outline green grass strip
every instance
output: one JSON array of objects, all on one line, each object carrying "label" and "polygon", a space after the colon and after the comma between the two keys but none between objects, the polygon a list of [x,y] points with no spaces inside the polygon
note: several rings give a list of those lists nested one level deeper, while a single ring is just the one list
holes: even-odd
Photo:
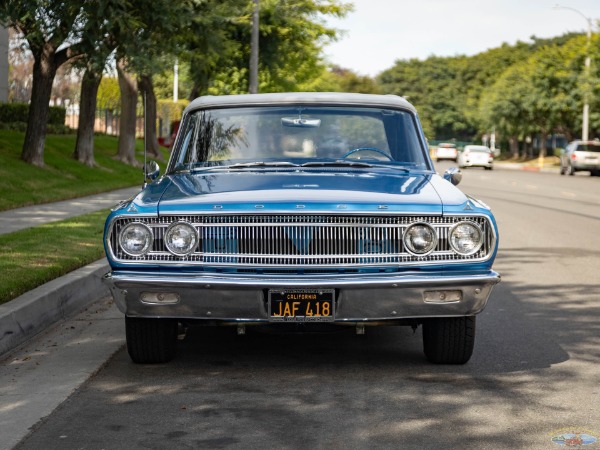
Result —
[{"label": "green grass strip", "polygon": [[[44,153],[45,167],[41,168],[26,163],[20,159],[24,137],[23,132],[0,130],[0,211],[26,206],[65,200],[142,184],[143,180],[142,169],[124,164],[115,159],[118,146],[118,137],[99,135],[94,137],[94,155],[97,166],[93,168],[81,164],[72,157],[75,147],[76,135],[47,135]],[[143,141],[136,140],[136,156],[141,165],[143,158]],[[159,161],[162,173],[164,173],[168,151],[163,149],[163,161]]]},{"label": "green grass strip", "polygon": [[43,284],[102,258],[104,254],[102,235],[104,223],[109,211],[105,210],[43,225],[0,236],[0,304],[5,303]]}]

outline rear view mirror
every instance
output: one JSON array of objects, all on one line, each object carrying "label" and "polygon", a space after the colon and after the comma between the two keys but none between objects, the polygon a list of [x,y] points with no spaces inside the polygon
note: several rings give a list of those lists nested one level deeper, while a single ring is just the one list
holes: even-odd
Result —
[{"label": "rear view mirror", "polygon": [[281,121],[282,125],[287,127],[308,128],[316,128],[320,127],[321,121],[320,119],[306,119],[301,117],[295,118],[282,118]]}]

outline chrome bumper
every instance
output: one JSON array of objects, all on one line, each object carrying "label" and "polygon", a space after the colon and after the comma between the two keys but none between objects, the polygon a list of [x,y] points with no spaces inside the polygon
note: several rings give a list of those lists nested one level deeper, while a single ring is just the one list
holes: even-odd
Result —
[{"label": "chrome bumper", "polygon": [[420,273],[341,276],[267,276],[156,274],[132,272],[113,272],[105,275],[104,280],[108,285],[120,311],[128,316],[188,319],[200,319],[225,323],[269,323],[267,299],[268,289],[336,289],[335,323],[349,323],[433,317],[445,317],[475,315],[483,310],[494,285],[500,281],[500,276],[494,270],[483,274],[458,276],[424,274]]}]

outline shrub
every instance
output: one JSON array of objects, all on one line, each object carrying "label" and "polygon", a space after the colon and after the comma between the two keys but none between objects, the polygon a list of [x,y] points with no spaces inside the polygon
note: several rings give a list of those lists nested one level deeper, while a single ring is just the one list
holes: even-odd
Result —
[{"label": "shrub", "polygon": [[[5,130],[11,130],[24,132],[27,128],[29,109],[29,105],[22,103],[0,103],[0,129]],[[65,125],[66,108],[51,106],[49,110],[49,117],[47,127],[47,132],[51,134],[66,134],[70,132],[70,128]]]},{"label": "shrub", "polygon": [[[28,123],[29,105],[21,103],[0,103],[0,124],[23,123]],[[64,125],[65,123],[66,109],[62,107],[51,106],[49,112],[49,117],[48,124],[55,125]]]},{"label": "shrub", "polygon": [[24,122],[26,123],[28,118],[29,104],[11,103],[4,103],[0,105],[0,123],[7,124],[7,123]]},{"label": "shrub", "polygon": [[62,107],[52,106],[50,107],[48,124],[53,125],[62,126],[66,125],[65,124],[66,109]]}]

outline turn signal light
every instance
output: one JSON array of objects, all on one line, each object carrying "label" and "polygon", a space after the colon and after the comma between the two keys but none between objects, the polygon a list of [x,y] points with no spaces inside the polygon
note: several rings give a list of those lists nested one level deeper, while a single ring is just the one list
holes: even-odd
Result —
[{"label": "turn signal light", "polygon": [[438,303],[436,304],[445,303],[456,303],[462,301],[462,291],[458,290],[441,290],[437,291],[425,291],[423,298],[424,302],[429,303]]},{"label": "turn signal light", "polygon": [[160,304],[175,304],[179,302],[180,298],[179,294],[175,293],[163,292],[142,292],[140,295],[140,300],[142,303],[159,305]]}]

